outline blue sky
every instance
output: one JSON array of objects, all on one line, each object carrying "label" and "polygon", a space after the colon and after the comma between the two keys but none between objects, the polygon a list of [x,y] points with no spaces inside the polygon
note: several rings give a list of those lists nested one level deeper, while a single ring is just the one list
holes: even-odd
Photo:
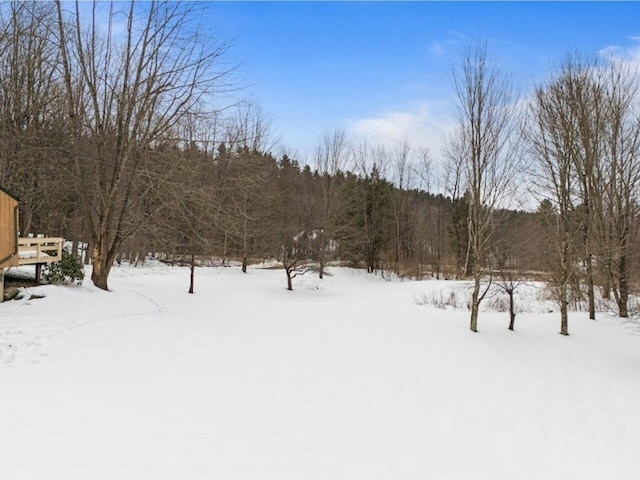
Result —
[{"label": "blue sky", "polygon": [[325,129],[342,127],[353,137],[367,137],[370,141],[387,143],[407,136],[412,143],[437,151],[440,140],[454,122],[453,97],[450,81],[450,71],[464,45],[478,40],[487,41],[504,68],[524,92],[551,71],[568,51],[595,53],[603,50],[640,61],[640,2],[543,2],[535,3],[513,2],[224,2],[207,4],[207,21],[233,43],[231,56],[242,63],[240,71],[248,87],[238,95],[253,97],[271,117],[283,143],[303,154],[310,152]]}]

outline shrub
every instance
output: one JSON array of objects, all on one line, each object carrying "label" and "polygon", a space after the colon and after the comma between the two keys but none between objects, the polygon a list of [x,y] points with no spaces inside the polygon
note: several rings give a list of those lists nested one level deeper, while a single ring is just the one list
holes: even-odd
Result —
[{"label": "shrub", "polygon": [[76,256],[63,249],[61,261],[47,266],[43,275],[44,280],[50,284],[66,284],[76,282],[79,286],[84,278],[84,266],[81,260]]},{"label": "shrub", "polygon": [[418,297],[414,296],[414,299],[417,305],[432,305],[437,308],[446,310],[450,307],[453,309],[463,309],[458,298],[457,292],[453,290],[445,290],[433,291],[428,294],[424,294]]}]

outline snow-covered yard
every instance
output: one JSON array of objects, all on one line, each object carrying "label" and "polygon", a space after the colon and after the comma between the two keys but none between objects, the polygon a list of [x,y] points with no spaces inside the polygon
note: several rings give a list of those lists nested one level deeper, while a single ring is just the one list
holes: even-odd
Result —
[{"label": "snow-covered yard", "polygon": [[578,312],[570,317],[570,337],[558,335],[558,314],[519,314],[515,332],[507,331],[507,313],[482,313],[479,334],[468,332],[468,313],[419,305],[415,300],[443,287],[443,282],[388,282],[355,270],[337,269],[323,281],[306,275],[287,293],[283,271],[253,269],[245,276],[236,268],[207,268],[196,271],[196,295],[187,295],[188,270],[180,267],[114,267],[110,293],[98,291],[87,280],[82,287],[37,287],[45,299],[13,301],[0,305],[0,478],[285,480],[340,479],[637,479],[640,471],[640,338],[638,330],[606,315],[594,323]]}]

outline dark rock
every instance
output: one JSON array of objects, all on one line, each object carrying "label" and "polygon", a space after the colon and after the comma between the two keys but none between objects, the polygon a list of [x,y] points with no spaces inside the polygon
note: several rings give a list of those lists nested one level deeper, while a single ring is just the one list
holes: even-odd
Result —
[{"label": "dark rock", "polygon": [[14,287],[9,287],[4,289],[4,301],[12,300],[20,294],[20,290],[18,288]]}]

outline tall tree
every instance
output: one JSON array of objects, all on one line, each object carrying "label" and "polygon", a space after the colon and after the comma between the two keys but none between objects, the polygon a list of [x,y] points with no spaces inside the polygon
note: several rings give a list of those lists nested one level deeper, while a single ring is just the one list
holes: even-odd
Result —
[{"label": "tall tree", "polygon": [[596,221],[595,202],[599,194],[596,181],[604,151],[604,124],[606,112],[604,91],[605,87],[602,76],[602,64],[596,59],[585,59],[578,55],[572,55],[562,64],[559,76],[564,85],[563,91],[567,98],[568,115],[565,122],[566,134],[574,139],[571,156],[573,162],[580,205],[580,222],[582,237],[583,262],[585,266],[589,315],[591,319],[595,319],[594,265],[594,228]]},{"label": "tall tree", "polygon": [[384,269],[384,259],[386,255],[392,233],[389,228],[392,223],[390,208],[392,186],[385,178],[388,170],[389,158],[387,150],[381,145],[372,147],[365,143],[361,143],[353,152],[354,162],[360,174],[360,181],[359,200],[361,212],[363,255],[366,266],[369,273],[377,272]]},{"label": "tall tree", "polygon": [[597,193],[595,200],[600,217],[596,223],[599,228],[597,236],[601,262],[604,267],[608,286],[613,292],[620,317],[627,317],[632,270],[631,265],[640,212],[639,204],[640,186],[640,117],[637,109],[640,87],[636,71],[615,60],[611,60],[606,69],[605,78],[605,103],[603,141],[604,160],[601,164],[595,184]]},{"label": "tall tree", "polygon": [[458,277],[463,276],[468,277],[471,273],[473,262],[469,257],[470,246],[468,225],[469,213],[469,198],[464,181],[464,167],[465,155],[462,144],[457,136],[451,136],[445,145],[445,189],[451,200],[452,205],[448,219],[448,228],[455,257],[456,270]]},{"label": "tall tree", "polygon": [[[304,180],[305,173],[300,171],[298,162],[284,155],[278,163],[278,169],[275,181],[277,188],[277,195],[273,207],[274,246],[284,269],[287,281],[287,290],[293,290],[292,278],[310,271],[305,262],[310,256],[312,248],[311,223],[311,204],[310,197],[306,189],[308,183]],[[310,176],[308,168],[305,175]]]},{"label": "tall tree", "polygon": [[469,253],[473,262],[472,271],[474,284],[472,294],[470,328],[473,332],[477,332],[479,306],[489,288],[481,292],[482,279],[487,267],[487,254],[491,243],[496,209],[507,204],[512,188],[514,175],[517,170],[517,158],[512,148],[515,112],[514,108],[515,94],[507,76],[500,72],[495,62],[489,55],[487,46],[483,44],[470,47],[464,53],[460,64],[453,74],[459,117],[459,123],[454,137],[463,167],[464,191],[469,199],[468,229],[469,241]]},{"label": "tall tree", "polygon": [[335,230],[337,225],[338,210],[337,200],[338,194],[337,175],[344,167],[348,154],[348,148],[345,132],[341,130],[335,130],[325,133],[315,152],[315,166],[319,179],[320,186],[318,203],[317,254],[319,265],[319,278],[322,279],[325,272],[328,251],[332,241],[335,241]]},{"label": "tall tree", "polygon": [[227,46],[206,41],[194,27],[195,6],[177,2],[108,3],[94,2],[87,8],[81,8],[77,1],[69,14],[64,12],[62,2],[56,0],[59,43],[64,74],[66,109],[71,126],[76,186],[91,235],[93,268],[92,279],[97,288],[108,289],[107,279],[120,245],[140,224],[129,222],[128,214],[133,204],[144,199],[147,192],[139,189],[138,179],[144,173],[145,154],[188,114],[203,113],[203,105],[210,105],[211,96],[228,78],[229,69],[220,63]]},{"label": "tall tree", "polygon": [[50,32],[55,26],[55,15],[47,5],[35,2],[10,2],[0,12],[0,183],[16,192],[21,199],[20,231],[25,235],[29,233],[53,233],[71,238],[70,221],[75,218],[75,199],[73,189],[69,187],[69,160],[65,154],[67,125],[63,114],[63,97],[61,93],[61,80],[57,70],[59,63],[55,42],[50,38]]},{"label": "tall tree", "polygon": [[411,158],[411,145],[406,138],[397,143],[393,151],[392,166],[392,178],[394,185],[392,200],[392,211],[394,223],[394,237],[393,258],[394,268],[397,274],[401,274],[401,262],[406,259],[407,236],[410,234],[407,221],[408,195],[412,171]]},{"label": "tall tree", "polygon": [[574,250],[575,238],[572,220],[574,213],[577,194],[576,176],[574,171],[576,163],[574,158],[576,145],[573,129],[569,127],[572,120],[571,101],[567,91],[568,85],[560,78],[554,78],[544,85],[536,88],[535,96],[530,106],[530,122],[523,130],[530,153],[535,161],[535,185],[537,192],[546,201],[540,204],[546,208],[541,216],[553,254],[550,258],[551,279],[560,308],[561,318],[561,335],[568,335],[568,321],[569,287],[574,274]]},{"label": "tall tree", "polygon": [[246,274],[251,246],[268,215],[268,206],[271,199],[267,197],[272,193],[268,182],[273,179],[269,172],[276,167],[270,152],[277,141],[272,124],[264,112],[255,103],[241,104],[227,124],[225,144],[230,151],[230,165],[228,182],[231,188],[230,200],[234,203],[233,208],[236,214],[230,220],[235,219],[239,224],[236,229],[241,236],[240,254],[242,261],[242,271]]}]

